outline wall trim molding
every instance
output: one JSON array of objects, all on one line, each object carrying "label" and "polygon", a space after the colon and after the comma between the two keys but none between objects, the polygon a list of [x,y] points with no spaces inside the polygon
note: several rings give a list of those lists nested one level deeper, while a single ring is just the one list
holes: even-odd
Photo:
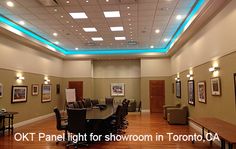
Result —
[{"label": "wall trim molding", "polygon": [[54,115],[54,113],[51,113],[44,115],[34,118],[27,120],[14,124],[14,128],[22,127],[22,126],[30,124],[35,122],[38,121],[48,118]]},{"label": "wall trim molding", "polygon": [[[189,127],[190,127],[197,131],[197,133],[202,134],[202,130],[201,127],[191,121],[188,121],[189,125]],[[212,142],[218,146],[221,146],[221,142],[220,142],[216,140]],[[206,133],[207,133],[206,129],[205,132]]]},{"label": "wall trim molding", "polygon": [[141,112],[148,113],[150,113],[150,110],[148,109],[144,110],[141,110]]}]

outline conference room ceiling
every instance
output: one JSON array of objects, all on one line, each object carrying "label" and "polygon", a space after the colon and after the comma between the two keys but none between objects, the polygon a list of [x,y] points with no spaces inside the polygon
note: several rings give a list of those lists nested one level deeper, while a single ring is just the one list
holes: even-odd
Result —
[{"label": "conference room ceiling", "polygon": [[[141,50],[141,52],[151,50],[149,51],[156,50],[161,53],[167,53],[171,43],[172,44],[175,42],[173,38],[190,13],[199,1],[200,0],[0,0],[0,13],[8,19],[29,30],[52,43],[54,45],[66,51],[65,53],[58,51],[66,55],[71,52],[73,54],[79,54],[79,51],[95,51],[97,55],[101,51],[111,51],[109,54],[118,54],[112,51]],[[104,14],[105,11],[119,11],[121,17],[106,18]],[[77,12],[84,12],[88,18],[80,19],[73,19],[70,13],[74,13]],[[123,27],[123,31],[111,31],[111,27]],[[95,32],[86,32],[84,28],[95,28]],[[102,37],[97,39],[103,41],[92,41],[96,37]],[[115,40],[115,37],[124,37],[119,40]],[[13,6],[9,5],[9,2],[12,2]]]}]

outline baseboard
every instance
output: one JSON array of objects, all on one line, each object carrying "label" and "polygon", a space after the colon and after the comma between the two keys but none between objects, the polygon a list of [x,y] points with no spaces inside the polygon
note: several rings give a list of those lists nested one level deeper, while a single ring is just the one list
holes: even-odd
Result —
[{"label": "baseboard", "polygon": [[14,124],[14,128],[17,128],[31,123],[45,119],[50,117],[54,115],[54,113],[52,113],[45,115],[41,116],[31,119],[24,121]]},{"label": "baseboard", "polygon": [[[202,128],[197,125],[191,121],[189,121],[189,126],[196,130],[199,134],[202,134]],[[215,139],[214,144],[215,144],[219,146],[221,146],[221,142],[220,142],[216,140]],[[207,133],[207,131],[204,132]]]},{"label": "baseboard", "polygon": [[148,113],[150,113],[150,110],[148,109],[144,110],[141,110],[141,112]]}]

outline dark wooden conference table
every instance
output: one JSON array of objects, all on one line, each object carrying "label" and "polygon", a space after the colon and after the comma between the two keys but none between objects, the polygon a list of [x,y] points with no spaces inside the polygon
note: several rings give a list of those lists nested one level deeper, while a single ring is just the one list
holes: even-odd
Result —
[{"label": "dark wooden conference table", "polygon": [[[89,120],[104,120],[108,118],[113,115],[116,111],[117,105],[111,106],[113,105],[100,105],[95,107],[89,108],[87,108],[86,115],[86,119]],[[104,108],[99,108],[99,106],[103,107]]]},{"label": "dark wooden conference table", "polygon": [[118,105],[99,105],[98,107],[88,108],[87,109],[86,114],[87,126],[91,132],[89,133],[99,134],[97,135],[102,135],[106,133],[107,131],[107,129],[110,125],[110,120],[109,120],[111,117],[116,111]]}]

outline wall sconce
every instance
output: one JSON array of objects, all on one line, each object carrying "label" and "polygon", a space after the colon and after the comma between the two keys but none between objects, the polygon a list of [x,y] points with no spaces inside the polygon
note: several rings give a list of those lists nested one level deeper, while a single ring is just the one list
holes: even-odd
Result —
[{"label": "wall sconce", "polygon": [[181,80],[179,79],[181,78],[177,77],[175,79],[177,82]]},{"label": "wall sconce", "polygon": [[49,84],[50,82],[50,80],[48,79],[44,79],[44,84]]},{"label": "wall sconce", "polygon": [[189,78],[193,77],[193,74],[187,74],[186,77]]},{"label": "wall sconce", "polygon": [[25,77],[21,76],[17,76],[16,79],[21,81],[25,80]]},{"label": "wall sconce", "polygon": [[220,67],[210,67],[209,70],[209,72],[213,72],[221,70],[220,69]]}]

